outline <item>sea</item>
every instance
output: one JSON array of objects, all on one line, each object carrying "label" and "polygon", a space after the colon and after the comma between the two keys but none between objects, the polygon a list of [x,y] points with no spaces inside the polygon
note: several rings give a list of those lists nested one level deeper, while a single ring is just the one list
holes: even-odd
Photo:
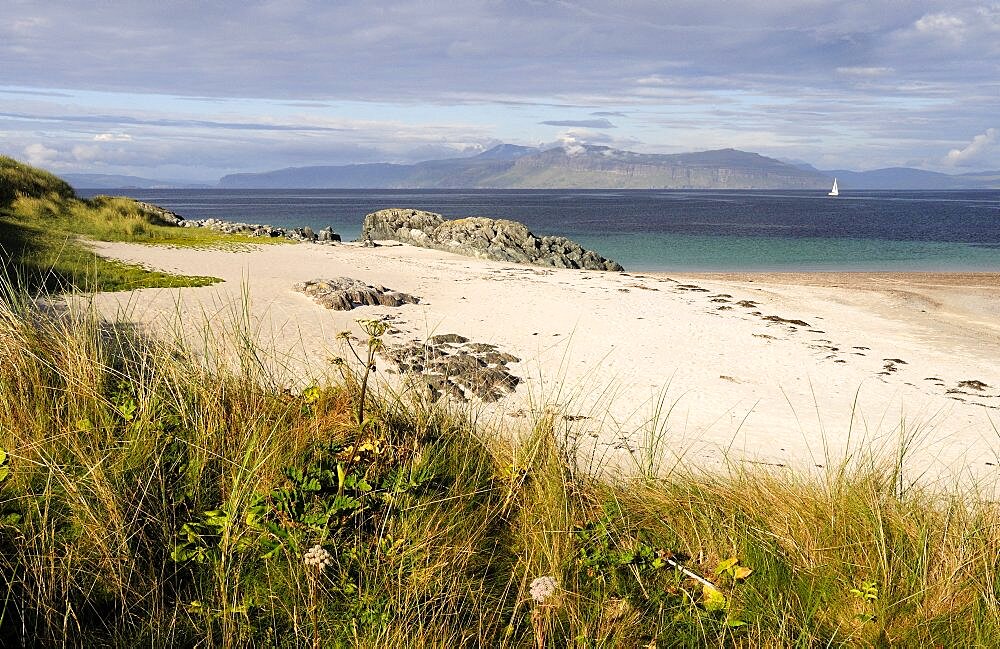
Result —
[{"label": "sea", "polygon": [[837,198],[826,196],[826,191],[746,190],[310,190],[146,189],[80,191],[83,197],[99,193],[124,194],[165,207],[188,219],[215,219],[319,229],[331,226],[346,241],[358,239],[364,214],[390,207],[407,207],[441,213],[446,218],[485,216],[523,221],[536,235],[563,235],[635,271],[1000,271],[1000,190],[940,191],[852,191],[846,187]]}]

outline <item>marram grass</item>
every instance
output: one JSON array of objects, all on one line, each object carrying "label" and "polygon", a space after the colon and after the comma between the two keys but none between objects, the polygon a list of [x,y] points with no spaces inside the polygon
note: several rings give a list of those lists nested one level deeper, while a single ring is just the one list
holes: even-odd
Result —
[{"label": "marram grass", "polygon": [[92,313],[45,309],[17,289],[5,287],[0,304],[0,636],[6,646],[440,647],[993,646],[1000,644],[998,561],[1000,554],[1000,513],[995,503],[972,492],[956,495],[899,489],[895,465],[843,469],[823,476],[738,468],[712,474],[675,466],[667,476],[612,479],[576,467],[581,453],[560,440],[552,414],[541,416],[518,441],[496,436],[459,412],[380,389],[359,405],[359,378],[345,367],[344,382],[289,393],[262,363],[216,363],[173,342],[146,338],[123,323],[101,321]]}]

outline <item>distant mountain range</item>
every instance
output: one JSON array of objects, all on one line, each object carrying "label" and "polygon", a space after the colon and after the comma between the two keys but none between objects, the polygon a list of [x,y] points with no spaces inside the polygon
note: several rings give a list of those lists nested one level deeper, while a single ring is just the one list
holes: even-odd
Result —
[{"label": "distant mountain range", "polygon": [[376,164],[290,168],[265,173],[228,175],[220,179],[220,187],[237,188],[532,188],[591,188],[624,189],[676,188],[711,189],[787,188],[817,189],[829,184],[825,176],[752,153],[730,149],[673,155],[632,153],[601,146],[574,145],[543,150],[510,145],[500,145],[474,157],[427,161],[410,165]]},{"label": "distant mountain range", "polygon": [[212,184],[204,184],[182,181],[171,181],[151,179],[128,175],[73,173],[59,175],[73,187],[79,189],[150,189],[173,188],[213,188]]},{"label": "distant mountain range", "polygon": [[[221,188],[269,189],[322,188],[432,188],[647,189],[827,189],[836,176],[842,192],[865,189],[977,189],[1000,188],[1000,171],[953,175],[908,168],[893,168],[862,172],[843,170],[821,171],[807,164],[788,163],[754,153],[730,149],[680,154],[643,154],[590,145],[573,145],[544,149],[502,144],[475,156],[402,164],[384,163],[297,167],[259,173],[242,173],[223,176],[217,186]],[[71,174],[64,176],[73,186],[83,188],[136,188],[195,187],[199,185],[160,182],[131,176],[106,176],[98,174]]]},{"label": "distant mountain range", "polygon": [[937,190],[968,189],[1000,189],[1000,171],[952,175],[904,167],[894,167],[863,172],[856,172],[844,170],[829,171],[824,173],[837,177],[841,188],[864,190],[869,189],[914,189]]}]

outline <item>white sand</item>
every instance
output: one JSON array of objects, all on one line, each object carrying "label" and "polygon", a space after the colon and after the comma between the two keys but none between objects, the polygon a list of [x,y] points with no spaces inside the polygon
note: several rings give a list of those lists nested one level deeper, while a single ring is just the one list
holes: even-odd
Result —
[{"label": "white sand", "polygon": [[[938,275],[664,276],[547,269],[478,260],[410,246],[378,247],[299,245],[264,246],[243,252],[169,249],[123,244],[96,244],[99,254],[174,272],[222,277],[226,282],[210,287],[99,295],[95,301],[104,314],[126,311],[129,318],[162,330],[180,327],[197,338],[208,321],[213,331],[223,331],[245,289],[262,340],[287,356],[288,381],[299,386],[330,371],[328,358],[345,354],[336,332],[357,328],[355,320],[393,314],[397,342],[457,332],[476,342],[493,343],[522,360],[511,367],[522,380],[515,393],[485,411],[512,426],[529,421],[517,414],[555,407],[573,436],[598,441],[597,453],[627,467],[630,448],[640,453],[658,402],[673,408],[665,425],[670,454],[694,466],[715,467],[724,459],[808,468],[835,462],[849,447],[860,453],[896,447],[901,437],[916,437],[910,461],[915,480],[994,479],[1000,459],[1000,291],[996,275]],[[296,281],[347,276],[422,297],[419,305],[364,307],[348,312],[328,311],[290,288]],[[809,323],[800,327],[761,319],[771,315]],[[982,391],[957,385],[970,379],[989,385]],[[754,300],[757,307],[738,306],[739,300]],[[886,359],[904,360],[886,371]]]}]

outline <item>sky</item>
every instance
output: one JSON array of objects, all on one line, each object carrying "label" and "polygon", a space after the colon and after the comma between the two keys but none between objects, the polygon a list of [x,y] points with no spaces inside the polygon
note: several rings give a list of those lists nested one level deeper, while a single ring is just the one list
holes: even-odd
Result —
[{"label": "sky", "polygon": [[596,144],[645,153],[678,153],[731,147],[827,169],[871,169],[903,165],[956,174],[1000,168],[1000,2],[973,0],[429,0],[405,2],[360,1],[52,0],[0,0],[0,152],[59,173],[119,173],[161,179],[213,182],[224,174],[308,165],[414,161],[472,155],[502,142],[530,146]]}]

